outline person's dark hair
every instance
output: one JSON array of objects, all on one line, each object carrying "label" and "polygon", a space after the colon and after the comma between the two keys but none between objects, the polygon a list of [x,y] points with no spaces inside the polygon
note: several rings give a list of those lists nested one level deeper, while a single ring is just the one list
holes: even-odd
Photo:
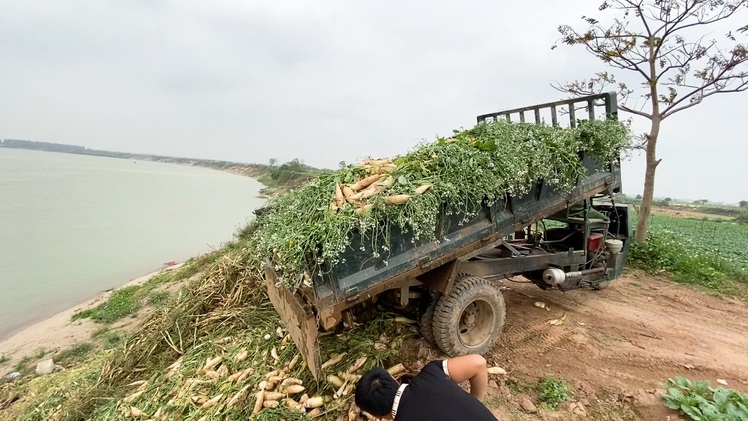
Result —
[{"label": "person's dark hair", "polygon": [[356,385],[355,398],[356,405],[362,410],[374,416],[383,416],[388,415],[391,411],[396,393],[399,387],[398,382],[384,369],[380,367],[375,367],[363,375]]}]

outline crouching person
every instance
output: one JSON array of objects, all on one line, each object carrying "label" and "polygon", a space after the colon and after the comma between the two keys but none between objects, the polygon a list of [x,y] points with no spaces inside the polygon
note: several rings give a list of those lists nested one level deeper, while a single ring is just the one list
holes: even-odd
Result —
[{"label": "crouching person", "polygon": [[[495,421],[496,417],[479,401],[485,396],[488,381],[486,360],[481,355],[467,355],[450,359],[431,361],[418,374],[400,385],[384,368],[376,367],[363,375],[356,385],[355,400],[357,406],[372,415],[385,419],[392,419],[396,421],[421,420],[488,420]],[[470,393],[462,389],[458,384],[469,379]]]}]

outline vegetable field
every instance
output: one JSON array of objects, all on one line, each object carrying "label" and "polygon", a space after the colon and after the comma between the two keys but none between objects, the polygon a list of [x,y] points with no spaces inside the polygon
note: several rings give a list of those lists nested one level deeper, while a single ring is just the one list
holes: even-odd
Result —
[{"label": "vegetable field", "polygon": [[651,227],[657,232],[666,232],[675,235],[696,253],[713,255],[725,258],[731,262],[744,268],[748,268],[748,225],[744,225],[727,222],[670,217],[662,215],[651,215]]},{"label": "vegetable field", "polygon": [[635,244],[630,255],[632,264],[654,273],[666,273],[676,280],[686,283],[697,285],[712,291],[748,299],[748,226],[731,222],[680,218],[661,215],[651,215],[651,227],[648,240],[645,244]]}]

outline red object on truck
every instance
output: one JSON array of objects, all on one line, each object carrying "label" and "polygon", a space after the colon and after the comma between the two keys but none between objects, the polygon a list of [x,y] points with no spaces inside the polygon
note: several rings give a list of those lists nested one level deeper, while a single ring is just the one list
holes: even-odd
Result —
[{"label": "red object on truck", "polygon": [[594,251],[599,250],[600,247],[602,243],[603,238],[604,238],[603,234],[597,233],[591,233],[589,236],[587,248],[588,251]]}]

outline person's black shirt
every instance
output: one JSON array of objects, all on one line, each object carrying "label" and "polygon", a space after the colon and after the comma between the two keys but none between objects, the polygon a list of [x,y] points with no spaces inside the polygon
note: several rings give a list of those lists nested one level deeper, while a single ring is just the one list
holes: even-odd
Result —
[{"label": "person's black shirt", "polygon": [[473,420],[477,421],[486,420],[496,421],[496,417],[475,397],[469,394],[455,383],[445,372],[443,368],[443,360],[429,362],[412,380],[404,390],[400,399],[395,421],[402,421],[421,420],[426,421],[459,420]]}]

